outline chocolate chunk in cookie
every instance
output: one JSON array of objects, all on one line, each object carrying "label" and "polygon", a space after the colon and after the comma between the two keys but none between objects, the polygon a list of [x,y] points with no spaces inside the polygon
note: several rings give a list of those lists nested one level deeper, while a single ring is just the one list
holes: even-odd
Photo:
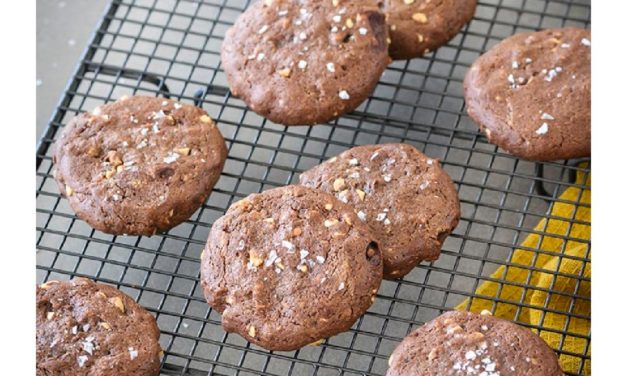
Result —
[{"label": "chocolate chunk in cookie", "polygon": [[474,15],[477,4],[477,0],[379,0],[382,8],[386,14],[390,32],[391,43],[389,47],[390,56],[396,60],[410,59],[424,55],[444,45],[459,33],[463,26],[469,22]]},{"label": "chocolate chunk in cookie", "polygon": [[123,98],[115,102],[98,107],[90,113],[82,113],[71,120],[57,142],[53,159],[56,169],[55,175],[60,191],[66,196],[77,215],[98,230],[113,234],[148,235],[168,230],[190,217],[205,201],[219,177],[224,165],[227,153],[223,137],[208,114],[200,108],[161,98],[136,96]]},{"label": "chocolate chunk in cookie", "polygon": [[252,110],[274,122],[287,125],[295,125],[324,123],[358,107],[373,90],[389,61],[387,39],[388,35],[384,15],[379,10],[375,0],[356,1],[342,0],[261,0],[250,6],[227,32],[222,46],[221,59],[233,95],[241,97]]},{"label": "chocolate chunk in cookie", "polygon": [[573,28],[549,29],[538,32],[517,34],[502,41],[476,60],[467,73],[464,83],[466,104],[470,117],[478,124],[490,142],[499,146],[516,156],[531,160],[556,160],[590,156],[591,147],[591,38],[589,30]]},{"label": "chocolate chunk in cookie", "polygon": [[110,375],[131,376],[154,376],[159,374],[161,349],[159,343],[159,331],[154,317],[128,296],[112,286],[100,284],[83,278],[76,278],[71,281],[50,281],[37,287],[36,298],[36,361],[37,375],[106,376]]},{"label": "chocolate chunk in cookie", "polygon": [[399,278],[410,272],[418,262],[425,260],[436,260],[439,256],[442,244],[447,236],[456,226],[460,217],[460,206],[457,193],[452,181],[439,164],[437,160],[429,158],[408,144],[362,145],[351,149],[301,174],[300,179],[301,184],[334,194],[337,198],[353,207],[360,220],[370,226],[375,236],[379,240],[384,259],[384,278]]},{"label": "chocolate chunk in cookie", "polygon": [[251,342],[270,350],[293,350],[349,329],[358,317],[364,313],[373,302],[382,279],[382,261],[378,246],[368,227],[358,219],[352,209],[329,194],[300,186],[287,186],[251,195],[231,206],[225,215],[214,223],[201,260],[201,282],[207,302],[222,315],[222,324],[226,331],[238,333]]},{"label": "chocolate chunk in cookie", "polygon": [[556,354],[541,338],[527,329],[505,320],[493,317],[487,313],[482,315],[466,312],[453,311],[444,314],[429,322],[408,335],[394,351],[389,360],[390,367],[386,376],[430,376],[453,375],[502,376],[534,375],[551,376],[563,376]]}]

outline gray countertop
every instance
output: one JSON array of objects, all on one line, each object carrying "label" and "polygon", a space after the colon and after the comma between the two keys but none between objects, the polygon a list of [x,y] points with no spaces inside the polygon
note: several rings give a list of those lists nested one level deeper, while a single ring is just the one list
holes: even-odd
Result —
[{"label": "gray countertop", "polygon": [[67,83],[74,71],[81,55],[85,48],[108,2],[104,0],[37,0],[37,42],[37,65],[36,69],[37,95],[37,139],[39,139],[51,116],[62,94]]}]

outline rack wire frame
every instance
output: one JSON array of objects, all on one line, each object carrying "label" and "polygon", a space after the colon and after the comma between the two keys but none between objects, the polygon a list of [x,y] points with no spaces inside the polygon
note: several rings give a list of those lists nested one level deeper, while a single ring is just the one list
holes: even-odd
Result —
[{"label": "rack wire frame", "polygon": [[[518,244],[530,234],[561,239],[563,245],[574,242],[586,246],[586,257],[559,255],[560,264],[565,258],[590,263],[590,241],[570,234],[574,225],[590,226],[586,221],[549,215],[553,206],[560,203],[589,208],[581,199],[581,191],[591,187],[574,181],[577,173],[586,181],[590,165],[574,161],[536,163],[520,160],[489,144],[466,115],[462,91],[462,78],[472,61],[498,41],[514,33],[563,26],[590,27],[590,0],[480,0],[474,20],[447,45],[423,58],[396,62],[388,68],[374,92],[357,110],[329,124],[306,127],[286,127],[272,123],[249,111],[241,101],[231,96],[220,64],[219,49],[225,32],[251,0],[111,0],[37,148],[37,282],[81,276],[114,285],[134,298],[156,316],[165,353],[161,366],[163,375],[385,375],[389,354],[408,332],[465,300],[478,298],[474,290],[485,281],[496,282],[500,290],[513,282],[489,276],[501,265],[575,279],[577,287],[567,311],[548,307],[549,297],[565,293],[548,289],[544,306],[529,306],[522,295],[519,301],[492,297],[493,303],[516,306],[516,323],[525,307],[566,317],[563,331],[532,325],[537,331],[550,331],[585,342],[585,350],[578,354],[567,351],[563,340],[556,352],[580,361],[578,376],[589,359],[590,333],[583,335],[568,331],[571,320],[588,319],[572,310],[576,303],[590,304],[589,296],[579,293],[581,285],[591,283],[589,278],[517,264],[511,261],[515,248],[533,252],[535,258],[547,253],[538,247],[522,247]],[[445,243],[439,261],[419,265],[401,281],[384,281],[373,305],[349,331],[326,340],[322,345],[289,352],[268,352],[222,330],[219,315],[208,307],[199,288],[199,258],[212,223],[233,203],[249,194],[298,181],[298,173],[354,145],[386,142],[409,142],[432,157],[439,159],[458,187],[462,208],[461,223]],[[158,95],[200,105],[216,120],[227,141],[229,155],[223,174],[207,202],[189,220],[166,233],[150,237],[112,236],[96,231],[76,217],[54,184],[51,146],[69,118],[126,94]],[[543,217],[567,222],[569,231],[563,237],[533,229]],[[572,202],[559,197],[568,187],[580,188],[579,197]],[[532,289],[528,282],[515,285],[526,293]]]}]

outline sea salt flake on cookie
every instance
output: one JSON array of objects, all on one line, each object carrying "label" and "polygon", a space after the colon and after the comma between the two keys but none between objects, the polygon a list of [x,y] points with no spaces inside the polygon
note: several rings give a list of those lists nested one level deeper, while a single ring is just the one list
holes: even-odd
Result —
[{"label": "sea salt flake on cookie", "polygon": [[547,133],[549,129],[549,127],[547,123],[544,123],[534,132],[539,135],[543,135]]},{"label": "sea salt flake on cookie", "polygon": [[133,347],[129,347],[128,349],[130,358],[132,360],[136,359],[138,356],[138,350],[134,349]]}]

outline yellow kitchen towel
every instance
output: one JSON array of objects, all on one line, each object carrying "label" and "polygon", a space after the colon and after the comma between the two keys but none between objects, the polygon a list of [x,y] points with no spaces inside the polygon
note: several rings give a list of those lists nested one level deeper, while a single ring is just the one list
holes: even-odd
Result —
[{"label": "yellow kitchen towel", "polygon": [[560,356],[561,366],[565,372],[591,374],[591,367],[589,359],[582,365],[581,355],[590,355],[591,350],[588,338],[590,334],[590,310],[591,272],[589,243],[591,231],[591,208],[590,176],[578,171],[576,183],[580,185],[585,182],[585,189],[573,186],[566,189],[553,206],[549,218],[542,219],[534,229],[536,233],[530,234],[514,252],[510,266],[500,266],[491,276],[492,281],[485,281],[476,289],[474,297],[459,304],[455,309],[479,312],[485,309],[494,312],[495,316],[540,327],[539,334],[552,348],[561,349],[565,353]]}]

